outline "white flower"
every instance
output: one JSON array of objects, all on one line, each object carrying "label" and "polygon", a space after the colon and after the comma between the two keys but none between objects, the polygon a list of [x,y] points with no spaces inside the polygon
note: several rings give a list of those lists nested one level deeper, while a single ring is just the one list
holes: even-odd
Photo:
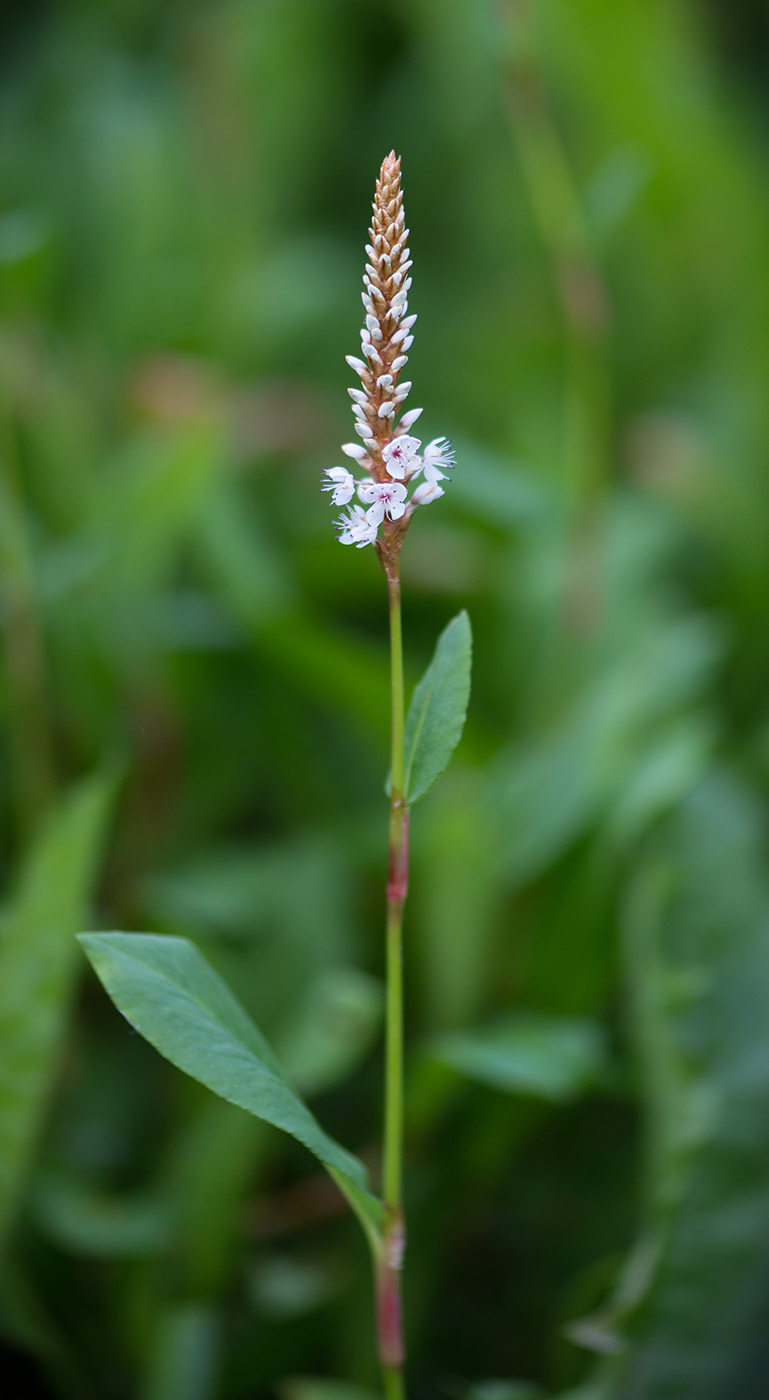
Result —
[{"label": "white flower", "polygon": [[455,464],[455,455],[449,439],[443,437],[431,441],[424,450],[423,457],[425,480],[435,483],[440,480],[445,478],[445,470],[451,470]]},{"label": "white flower", "polygon": [[444,489],[438,485],[436,481],[426,480],[419,484],[413,494],[412,499],[412,504],[417,505],[427,504],[444,494]]},{"label": "white flower", "polygon": [[377,533],[377,525],[371,523],[362,507],[356,504],[351,506],[347,514],[340,517],[336,524],[339,531],[338,539],[340,543],[347,545],[354,544],[360,548],[375,541]]},{"label": "white flower", "polygon": [[403,415],[400,420],[397,431],[401,433],[408,431],[414,424],[423,412],[422,408],[416,408],[410,410]]},{"label": "white flower", "polygon": [[346,505],[352,498],[355,492],[355,483],[352,473],[346,468],[338,466],[324,471],[324,476],[328,478],[327,484],[322,486],[321,490],[332,492],[331,505]]},{"label": "white flower", "polygon": [[381,524],[386,514],[390,520],[398,520],[405,513],[406,487],[399,481],[369,481],[358,483],[358,497],[369,506],[366,517],[370,524],[376,528]]},{"label": "white flower", "polygon": [[385,465],[390,476],[395,479],[402,480],[418,469],[420,440],[408,435],[402,435],[396,437],[384,447],[382,454]]}]

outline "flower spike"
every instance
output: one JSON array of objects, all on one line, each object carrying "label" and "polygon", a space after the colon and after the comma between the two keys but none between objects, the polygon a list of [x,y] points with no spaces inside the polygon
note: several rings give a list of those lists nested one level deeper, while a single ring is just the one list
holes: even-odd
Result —
[{"label": "flower spike", "polygon": [[[455,462],[449,439],[437,437],[421,452],[421,441],[410,433],[422,411],[420,407],[402,412],[412,384],[400,377],[408,362],[416,316],[408,313],[411,262],[402,196],[400,159],[392,152],[384,159],[377,181],[362,292],[365,319],[361,334],[361,357],[345,357],[361,383],[350,390],[356,431],[363,444],[346,443],[341,450],[369,475],[367,480],[355,482],[347,468],[326,469],[323,489],[330,492],[333,505],[348,505],[355,492],[368,509],[354,504],[338,523],[340,543],[360,546],[375,544],[384,563],[385,554],[397,552],[416,509],[445,493],[438,484]],[[417,488],[408,496],[412,483]]]}]

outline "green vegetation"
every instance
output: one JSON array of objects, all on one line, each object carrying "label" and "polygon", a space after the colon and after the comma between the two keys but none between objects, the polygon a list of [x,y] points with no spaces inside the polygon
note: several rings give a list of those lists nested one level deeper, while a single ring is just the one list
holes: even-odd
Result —
[{"label": "green vegetation", "polygon": [[[766,117],[741,52],[750,4],[718,17],[705,0],[400,0],[388,7],[350,0],[67,1],[9,11],[0,61],[0,592],[2,619],[0,815],[5,856],[0,941],[0,1335],[7,1392],[31,1400],[369,1400],[378,1387],[366,1243],[320,1160],[345,1173],[364,1210],[381,1144],[384,876],[389,709],[386,586],[373,551],[339,548],[317,482],[350,435],[344,356],[358,340],[360,278],[373,175],[392,146],[402,155],[418,320],[410,364],[423,439],[450,432],[458,461],[444,498],[416,518],[402,557],[407,694],[430,662],[435,638],[463,608],[473,617],[473,700],[453,765],[413,815],[411,890],[405,918],[409,1397],[481,1400],[764,1400],[769,1296],[769,626],[769,200]],[[116,1012],[76,948],[78,927],[175,934],[217,1006],[222,976],[249,1015],[235,1017],[255,1064],[262,1031],[288,1078],[283,1105],[300,1143],[176,1072]],[[104,934],[87,943],[121,978],[157,976]],[[409,791],[422,796],[440,769],[416,738]],[[182,1004],[184,1054],[197,1049]],[[458,620],[440,645],[465,645]]]}]

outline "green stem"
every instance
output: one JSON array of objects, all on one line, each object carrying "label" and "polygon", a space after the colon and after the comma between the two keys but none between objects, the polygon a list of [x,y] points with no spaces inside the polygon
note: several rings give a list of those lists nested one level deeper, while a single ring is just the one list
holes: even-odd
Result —
[{"label": "green stem", "polygon": [[404,687],[398,550],[386,561],[390,618],[392,731],[386,942],[386,1017],[383,1188],[386,1216],[381,1253],[377,1263],[377,1313],[379,1352],[387,1400],[398,1400],[403,1394],[402,1366],[404,1358],[401,1315],[400,1278],[405,1240],[402,1194],[403,1100],[403,1000],[402,919],[408,881],[408,808],[405,797],[404,718]]},{"label": "green stem", "polygon": [[398,574],[388,578],[391,644],[391,692],[392,714],[391,781],[389,839],[389,865],[387,897],[386,963],[387,998],[386,1017],[386,1057],[383,1185],[385,1202],[389,1209],[398,1210],[401,1204],[403,1087],[402,1082],[402,916],[408,876],[408,810],[404,800],[404,700],[400,589]]}]

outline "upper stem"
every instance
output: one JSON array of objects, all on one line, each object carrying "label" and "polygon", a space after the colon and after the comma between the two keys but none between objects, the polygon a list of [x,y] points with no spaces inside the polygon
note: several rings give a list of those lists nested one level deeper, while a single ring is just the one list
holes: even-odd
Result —
[{"label": "upper stem", "polygon": [[379,1352],[388,1400],[402,1395],[402,1367],[404,1356],[401,1310],[400,1283],[405,1237],[402,1203],[403,1092],[403,1000],[402,919],[408,881],[408,809],[405,790],[404,697],[399,567],[399,550],[397,546],[383,559],[387,579],[390,617],[392,730],[388,884],[387,889],[385,1095],[383,1165],[383,1191],[386,1213],[381,1250],[377,1263],[377,1313]]},{"label": "upper stem", "polygon": [[400,588],[397,558],[387,574],[390,615],[392,732],[391,753],[391,785],[387,903],[387,951],[386,964],[387,986],[386,1066],[383,1183],[385,1204],[394,1212],[401,1206],[403,1091],[402,1045],[403,1027],[402,918],[408,879],[408,810],[405,799],[404,697]]}]

